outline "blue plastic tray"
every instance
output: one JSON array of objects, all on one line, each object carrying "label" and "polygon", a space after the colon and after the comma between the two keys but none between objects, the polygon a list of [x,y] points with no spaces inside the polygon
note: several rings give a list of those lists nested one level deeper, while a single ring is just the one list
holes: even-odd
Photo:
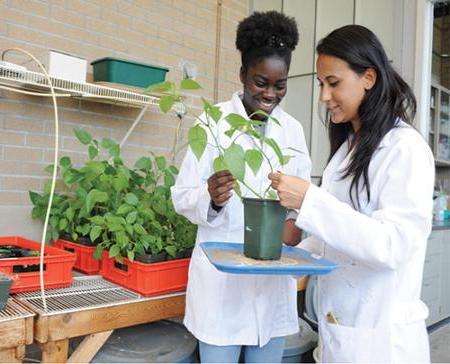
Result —
[{"label": "blue plastic tray", "polygon": [[304,249],[293,247],[283,246],[281,260],[257,260],[243,256],[243,243],[207,242],[200,243],[200,245],[211,263],[219,270],[227,273],[246,274],[287,275],[308,275],[313,274],[320,275],[329,273],[338,267],[338,265],[330,261],[310,253]]}]

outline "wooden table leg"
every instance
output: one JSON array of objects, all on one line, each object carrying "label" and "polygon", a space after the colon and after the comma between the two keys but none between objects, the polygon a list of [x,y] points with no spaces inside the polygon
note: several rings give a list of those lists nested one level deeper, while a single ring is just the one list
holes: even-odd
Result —
[{"label": "wooden table leg", "polygon": [[0,363],[17,363],[22,361],[16,358],[16,349],[14,348],[10,348],[6,349],[0,349]]},{"label": "wooden table leg", "polygon": [[103,345],[109,337],[112,334],[113,330],[87,335],[79,345],[67,361],[67,363],[89,363],[98,351]]},{"label": "wooden table leg", "polygon": [[22,362],[25,356],[25,345],[20,345],[15,348],[15,354],[18,361]]},{"label": "wooden table leg", "polygon": [[56,341],[51,341],[44,343],[40,344],[42,352],[42,363],[66,363],[68,356],[68,349],[69,339],[64,339]]}]

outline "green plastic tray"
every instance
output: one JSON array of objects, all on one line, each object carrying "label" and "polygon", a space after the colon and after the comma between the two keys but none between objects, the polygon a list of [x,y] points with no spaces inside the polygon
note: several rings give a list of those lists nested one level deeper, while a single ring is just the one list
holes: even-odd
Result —
[{"label": "green plastic tray", "polygon": [[92,61],[94,81],[98,82],[99,81],[123,84],[133,86],[145,88],[150,85],[164,81],[166,74],[169,70],[168,68],[121,59],[109,57],[102,58]]}]

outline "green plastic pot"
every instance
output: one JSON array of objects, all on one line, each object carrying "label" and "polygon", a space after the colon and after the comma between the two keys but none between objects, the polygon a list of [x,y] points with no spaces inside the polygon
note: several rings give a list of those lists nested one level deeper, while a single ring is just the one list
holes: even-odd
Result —
[{"label": "green plastic pot", "polygon": [[244,255],[251,258],[261,260],[275,260],[280,259],[282,247],[282,240],[283,228],[286,215],[286,210],[280,205],[278,200],[273,200],[250,198],[243,198],[244,212]]}]

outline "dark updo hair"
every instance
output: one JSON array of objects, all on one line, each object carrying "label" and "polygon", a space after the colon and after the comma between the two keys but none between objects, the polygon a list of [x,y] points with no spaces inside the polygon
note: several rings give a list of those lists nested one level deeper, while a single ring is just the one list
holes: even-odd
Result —
[{"label": "dark updo hair", "polygon": [[289,69],[291,58],[291,54],[297,45],[299,36],[296,22],[294,18],[285,15],[276,11],[268,11],[266,12],[255,12],[240,22],[237,29],[236,43],[236,47],[241,53],[241,59],[243,68],[245,69],[258,63],[261,59],[276,56],[283,59]]},{"label": "dark updo hair", "polygon": [[[368,175],[368,169],[372,157],[384,136],[398,124],[398,118],[411,125],[416,111],[416,101],[412,90],[393,68],[388,59],[382,44],[372,31],[360,25],[347,25],[333,31],[318,43],[316,50],[319,55],[323,54],[336,57],[346,62],[355,73],[362,75],[368,69],[374,69],[377,75],[375,84],[371,89],[367,90],[358,110],[361,126],[355,136],[354,149],[350,163],[344,171],[342,178],[352,177],[349,194],[353,205],[360,207],[359,198],[360,191],[366,190],[367,196],[370,202],[370,185]],[[350,123],[337,124],[331,123],[327,114],[327,120],[330,144],[330,160],[339,148],[349,137],[353,131]],[[355,191],[356,205],[353,196],[352,191]],[[362,177],[362,185],[359,184]]]}]

